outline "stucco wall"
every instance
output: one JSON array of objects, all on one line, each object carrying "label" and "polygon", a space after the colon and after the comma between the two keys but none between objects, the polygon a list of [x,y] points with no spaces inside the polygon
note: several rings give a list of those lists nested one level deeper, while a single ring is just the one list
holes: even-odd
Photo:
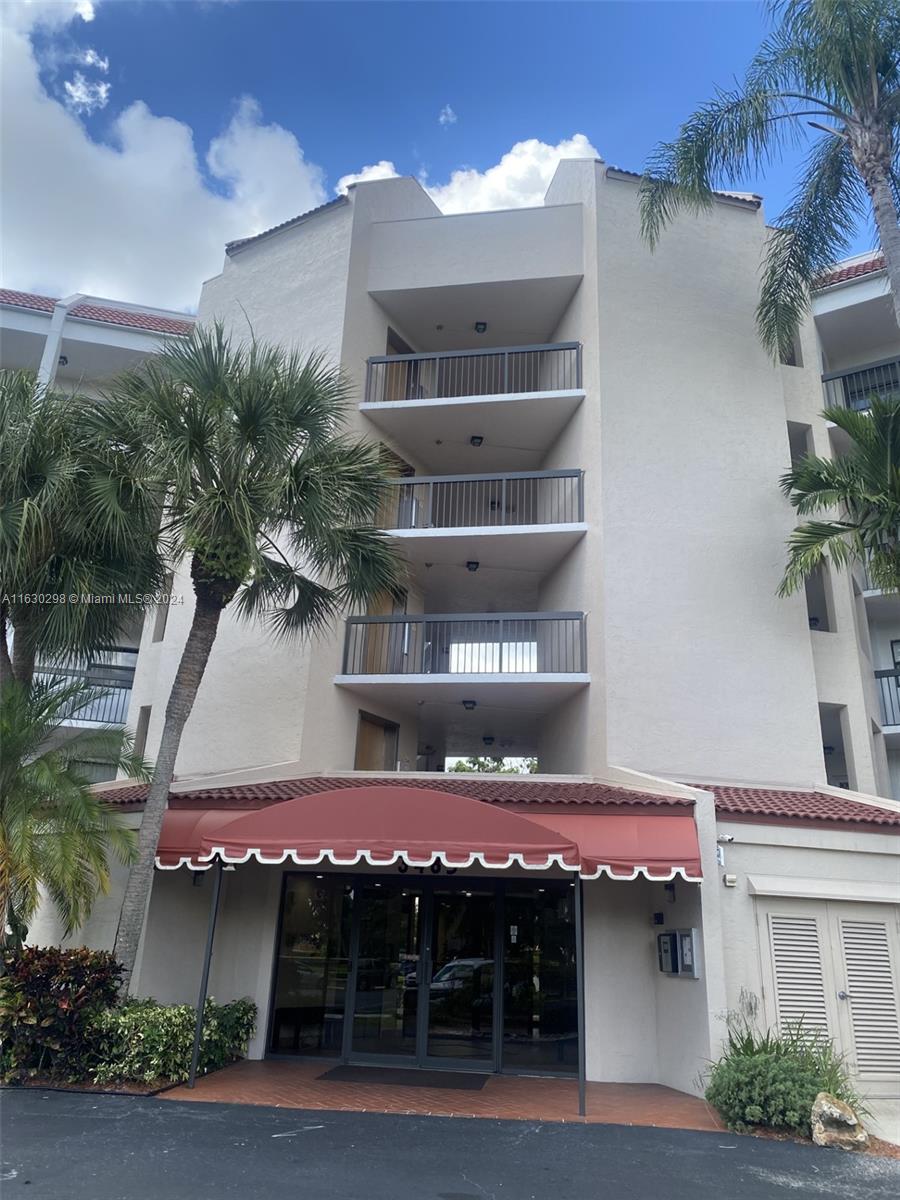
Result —
[{"label": "stucco wall", "polygon": [[707,215],[678,218],[653,254],[640,241],[636,180],[603,177],[598,166],[598,275],[607,677],[609,754],[615,762],[670,776],[793,781],[825,779],[804,599],[776,597],[792,512],[778,491],[777,476],[788,460],[781,378],[755,337],[754,318],[758,269],[764,234],[762,215],[744,206],[717,203]]}]

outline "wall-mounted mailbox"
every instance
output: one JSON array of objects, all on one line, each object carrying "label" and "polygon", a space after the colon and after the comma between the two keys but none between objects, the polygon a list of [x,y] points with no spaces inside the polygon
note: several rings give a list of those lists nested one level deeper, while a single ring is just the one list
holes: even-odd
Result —
[{"label": "wall-mounted mailbox", "polygon": [[657,951],[660,972],[668,975],[696,979],[700,977],[698,953],[699,937],[697,929],[680,929],[673,931],[667,931],[657,935]]},{"label": "wall-mounted mailbox", "polygon": [[659,965],[659,970],[663,973],[671,975],[677,975],[679,971],[678,960],[678,946],[676,932],[668,931],[657,935],[657,945]]},{"label": "wall-mounted mailbox", "polygon": [[698,930],[693,929],[681,929],[677,931],[678,949],[679,975],[683,977],[696,979],[700,977],[699,963],[699,939]]}]

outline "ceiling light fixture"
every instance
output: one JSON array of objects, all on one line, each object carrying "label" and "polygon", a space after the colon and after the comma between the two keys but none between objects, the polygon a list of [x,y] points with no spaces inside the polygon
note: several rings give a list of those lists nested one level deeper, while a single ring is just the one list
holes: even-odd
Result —
[{"label": "ceiling light fixture", "polygon": [[482,740],[485,746],[488,747],[492,746],[495,742],[495,737],[491,735],[485,735]]},{"label": "ceiling light fixture", "polygon": [[462,703],[463,706],[466,711],[470,711],[474,710],[477,706],[477,702],[474,700],[463,700]]},{"label": "ceiling light fixture", "polygon": [[474,324],[474,331],[478,334],[482,334],[486,333],[488,325],[486,321],[476,321]]},{"label": "ceiling light fixture", "polygon": [[470,445],[474,447],[481,447],[484,441],[483,435],[472,435],[469,440],[470,440]]},{"label": "ceiling light fixture", "polygon": [[466,567],[468,571],[473,573],[479,570],[480,562],[476,560],[468,560],[466,563]]}]

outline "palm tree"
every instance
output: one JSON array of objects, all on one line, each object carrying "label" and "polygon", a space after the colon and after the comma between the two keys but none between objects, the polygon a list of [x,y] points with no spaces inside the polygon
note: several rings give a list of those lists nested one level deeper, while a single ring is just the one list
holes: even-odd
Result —
[{"label": "palm tree", "polygon": [[[85,399],[40,387],[32,372],[0,370],[0,683],[12,677],[26,685],[33,679],[36,656],[57,660],[90,654],[113,644],[126,619],[136,611],[126,602],[83,603],[81,596],[118,597],[126,593],[150,595],[161,585],[165,573],[155,545],[159,511],[153,496],[123,471],[124,463],[113,447],[95,440],[85,420]],[[26,596],[63,597],[57,601],[30,602]],[[14,634],[11,660],[7,640],[11,626]]]},{"label": "palm tree", "polygon": [[800,323],[809,308],[812,282],[846,252],[861,218],[872,213],[883,250],[898,326],[900,322],[900,11],[897,0],[769,0],[769,11],[779,23],[752,60],[742,87],[722,91],[686,120],[674,142],[659,145],[650,159],[641,188],[641,222],[643,235],[652,248],[680,208],[696,212],[709,208],[716,189],[730,186],[801,139],[806,125],[823,135],[814,142],[796,192],[768,240],[756,320],[761,339],[772,354],[789,355]]},{"label": "palm tree", "polygon": [[341,374],[316,353],[305,357],[254,341],[248,347],[232,343],[218,327],[196,330],[190,341],[169,344],[161,355],[123,377],[111,395],[95,405],[91,422],[96,433],[110,439],[132,465],[131,477],[156,478],[162,500],[161,540],[172,563],[188,562],[195,603],[192,622],[172,687],[139,837],[139,853],[126,889],[115,949],[125,969],[123,989],[128,986],[150,893],[155,854],[179,746],[215,640],[222,613],[231,606],[242,618],[263,620],[276,636],[287,638],[322,632],[350,607],[399,590],[403,573],[390,543],[373,523],[384,490],[377,448],[344,433],[349,390]]},{"label": "palm tree", "polygon": [[65,739],[60,727],[98,697],[98,690],[79,683],[64,684],[57,680],[24,685],[12,680],[4,685],[0,719],[0,912],[3,923],[0,938],[21,945],[39,902],[42,889],[49,895],[68,935],[87,919],[97,895],[109,891],[109,863],[113,856],[126,865],[133,861],[136,850],[135,832],[123,823],[121,815],[94,793],[80,763],[99,760],[135,778],[148,778],[147,766],[135,755],[130,737],[120,729],[85,730]]},{"label": "palm tree", "polygon": [[900,590],[900,400],[880,400],[873,397],[868,413],[840,407],[826,409],[822,415],[846,433],[852,444],[849,453],[833,459],[806,456],[781,478],[782,489],[800,516],[838,511],[838,518],[808,521],[798,526],[788,540],[789,557],[779,592],[784,596],[799,589],[807,577],[828,558],[836,568],[845,568],[854,560],[866,560],[873,584],[887,591]]}]

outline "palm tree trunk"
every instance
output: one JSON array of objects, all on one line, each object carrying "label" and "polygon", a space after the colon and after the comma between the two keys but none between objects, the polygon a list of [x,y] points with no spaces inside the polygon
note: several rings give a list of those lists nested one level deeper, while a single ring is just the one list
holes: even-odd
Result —
[{"label": "palm tree trunk", "polygon": [[148,791],[138,839],[138,857],[131,870],[122,905],[114,950],[116,956],[124,968],[120,989],[122,996],[127,994],[151,892],[156,852],[177,756],[184,728],[194,704],[217,632],[220,616],[228,600],[195,582],[196,604],[192,622],[169,698],[153,778]]},{"label": "palm tree trunk", "polygon": [[896,322],[900,329],[900,219],[890,182],[891,154],[891,143],[887,131],[880,135],[876,132],[863,137],[859,143],[852,146],[853,157],[871,200],[880,242],[884,256]]},{"label": "palm tree trunk", "polygon": [[13,674],[18,683],[26,687],[31,685],[35,671],[36,653],[34,645],[25,635],[24,627],[19,626],[18,635],[13,637],[12,666]]},{"label": "palm tree trunk", "polygon": [[0,612],[0,689],[15,678],[8,645],[8,618],[4,607]]}]

